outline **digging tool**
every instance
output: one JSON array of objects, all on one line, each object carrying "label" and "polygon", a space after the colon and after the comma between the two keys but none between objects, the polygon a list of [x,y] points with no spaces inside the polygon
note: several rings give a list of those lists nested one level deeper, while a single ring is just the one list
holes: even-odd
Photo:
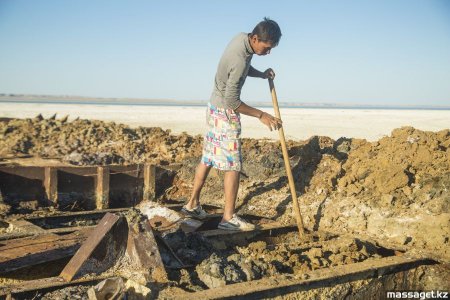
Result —
[{"label": "digging tool", "polygon": [[[298,201],[293,177],[289,159],[286,143],[283,127],[280,127],[278,130],[281,144],[284,161],[289,183],[289,185],[293,202],[295,216],[300,237],[304,236],[304,230],[303,221],[301,215]],[[274,106],[275,116],[281,120],[281,117],[279,109],[278,102],[273,80],[269,78],[268,80],[271,92],[273,105]]]}]

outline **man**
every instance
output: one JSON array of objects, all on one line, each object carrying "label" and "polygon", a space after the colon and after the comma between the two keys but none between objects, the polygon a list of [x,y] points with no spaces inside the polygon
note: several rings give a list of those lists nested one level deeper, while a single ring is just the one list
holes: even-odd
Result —
[{"label": "man", "polygon": [[186,215],[200,219],[206,218],[207,214],[200,205],[199,196],[204,183],[212,167],[225,171],[224,180],[225,206],[222,220],[218,226],[219,229],[240,231],[254,229],[254,225],[245,221],[234,213],[239,184],[239,180],[242,163],[240,135],[241,131],[240,114],[256,117],[271,130],[281,128],[281,120],[276,118],[271,115],[244,103],[240,98],[241,90],[247,76],[258,77],[264,79],[276,77],[274,71],[270,68],[263,72],[257,70],[250,65],[253,54],[260,55],[266,55],[270,53],[271,49],[277,46],[281,36],[280,28],[276,22],[265,17],[254,29],[251,33],[240,33],[228,44],[219,63],[216,75],[214,88],[207,111],[208,132],[205,134],[202,158],[196,170],[192,194],[188,203],[183,207],[182,212]]}]

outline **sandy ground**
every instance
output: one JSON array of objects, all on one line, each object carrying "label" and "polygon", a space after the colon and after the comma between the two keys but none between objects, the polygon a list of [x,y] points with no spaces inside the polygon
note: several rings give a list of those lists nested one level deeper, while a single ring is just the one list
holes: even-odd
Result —
[{"label": "sandy ground", "polygon": [[[403,126],[411,126],[417,129],[429,131],[438,131],[450,127],[450,110],[396,110],[374,109],[327,109],[281,108],[281,113],[284,124],[286,138],[294,140],[304,140],[316,135],[330,137],[336,140],[342,137],[363,138],[369,141],[375,141],[384,136],[389,135],[392,130]],[[205,108],[188,106],[145,106],[101,105],[47,104],[12,103],[0,102],[0,117],[19,118],[27,118],[34,117],[40,113],[46,118],[57,113],[59,118],[69,114],[69,120],[79,117],[83,119],[94,119],[126,124],[132,127],[160,127],[164,129],[171,129],[175,135],[185,131],[191,135],[203,134],[205,127]],[[254,118],[242,116],[243,131],[242,138],[265,138],[278,139],[278,133],[270,131]],[[274,113],[270,108],[262,108],[269,113]]]},{"label": "sandy ground", "polygon": [[[298,248],[297,234],[279,236],[280,246],[273,247],[273,240],[253,242],[239,247],[223,245],[223,240],[211,247],[202,240],[175,234],[172,239],[166,240],[183,260],[196,265],[195,269],[170,272],[169,278],[178,284],[174,288],[194,291],[230,283],[256,279],[280,273],[299,276],[317,268],[325,268],[375,258],[380,255],[373,246],[360,244],[365,240],[392,249],[402,250],[414,256],[424,256],[444,263],[438,272],[427,267],[399,280],[410,288],[424,290],[448,289],[450,253],[450,130],[423,131],[412,127],[402,127],[375,141],[353,138],[332,139],[324,136],[315,136],[304,140],[288,141],[288,152],[304,225],[309,231],[331,232],[341,237],[345,235],[351,237],[340,242],[324,239],[318,247]],[[157,173],[158,188],[156,195],[159,202],[185,201],[191,194],[195,168],[201,155],[203,137],[185,134],[175,135],[158,127],[146,128],[130,128],[126,125],[96,120],[111,115],[106,109],[91,110],[94,120],[87,117],[69,122],[59,114],[58,118],[37,118],[0,120],[0,161],[7,164],[10,157],[29,156],[33,159],[50,159],[77,165],[90,165],[151,163],[161,165],[178,164],[180,169]],[[284,224],[294,224],[292,203],[279,142],[261,139],[242,139],[243,169],[237,201],[237,214],[249,214]],[[292,124],[302,123],[306,116],[300,116],[297,112],[318,111],[321,115],[314,120],[320,124],[352,124],[354,128],[368,132],[368,128],[376,127],[374,119],[381,123],[380,111],[372,111],[372,118],[368,117],[370,111],[357,110],[359,115],[366,113],[364,122],[356,123],[350,114],[334,117],[349,110],[329,110],[330,115],[324,116],[325,110],[296,110]],[[142,111],[145,107],[139,107],[115,114],[119,117],[139,117],[144,112],[152,121],[169,116],[174,123],[185,122],[184,128],[200,122],[203,108],[170,108],[166,115],[156,112],[157,106],[151,113]],[[38,210],[46,201],[22,201],[7,182],[0,179],[0,189],[13,192],[0,193],[0,217]],[[223,206],[223,172],[213,172],[206,181],[201,196],[202,203]],[[384,111],[382,126],[393,120],[397,120],[408,111]],[[430,111],[429,119],[445,121],[445,111]],[[74,206],[83,197],[72,193],[63,201]],[[425,111],[410,111],[417,116],[404,121],[410,123],[429,113]],[[377,282],[364,282],[363,289],[380,289]],[[162,258],[168,266],[174,260],[163,253]],[[422,285],[421,279],[433,278],[431,285]],[[329,287],[348,293],[341,284]],[[313,123],[314,118],[309,114],[307,123]],[[354,297],[375,300],[381,297]],[[318,299],[313,294],[303,299]],[[289,110],[285,110],[286,120],[289,120]],[[79,113],[75,105],[72,112]],[[49,117],[49,113],[43,109],[44,115]],[[63,207],[62,196],[58,203]],[[329,296],[340,299],[344,296]],[[175,292],[167,290],[168,295]]]}]

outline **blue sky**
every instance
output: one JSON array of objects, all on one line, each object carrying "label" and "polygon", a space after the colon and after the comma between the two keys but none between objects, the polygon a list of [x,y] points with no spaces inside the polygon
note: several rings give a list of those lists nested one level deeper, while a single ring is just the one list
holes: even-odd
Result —
[{"label": "blue sky", "polygon": [[[275,83],[279,100],[291,102],[391,105],[450,105],[450,1],[443,0],[315,1],[169,1],[121,1],[1,0],[0,8],[0,93],[10,93],[172,99],[183,100],[207,100],[211,94],[216,67],[223,51],[230,39],[239,32],[249,32],[265,15],[279,22],[283,35],[280,43],[268,57],[253,56],[252,65],[261,71],[271,66],[277,74]],[[241,94],[243,101],[271,101],[266,80],[248,78]]]}]

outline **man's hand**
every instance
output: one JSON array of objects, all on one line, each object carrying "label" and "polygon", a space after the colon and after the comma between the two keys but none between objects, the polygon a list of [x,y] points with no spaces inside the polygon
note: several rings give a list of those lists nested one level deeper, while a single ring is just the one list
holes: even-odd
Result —
[{"label": "man's hand", "polygon": [[263,79],[272,79],[272,81],[275,77],[275,72],[270,68],[267,69],[267,70],[263,72]]},{"label": "man's hand", "polygon": [[277,130],[282,127],[282,121],[279,119],[267,113],[263,112],[262,112],[261,116],[259,119],[262,123],[266,125],[270,130],[270,131],[275,130]]}]

